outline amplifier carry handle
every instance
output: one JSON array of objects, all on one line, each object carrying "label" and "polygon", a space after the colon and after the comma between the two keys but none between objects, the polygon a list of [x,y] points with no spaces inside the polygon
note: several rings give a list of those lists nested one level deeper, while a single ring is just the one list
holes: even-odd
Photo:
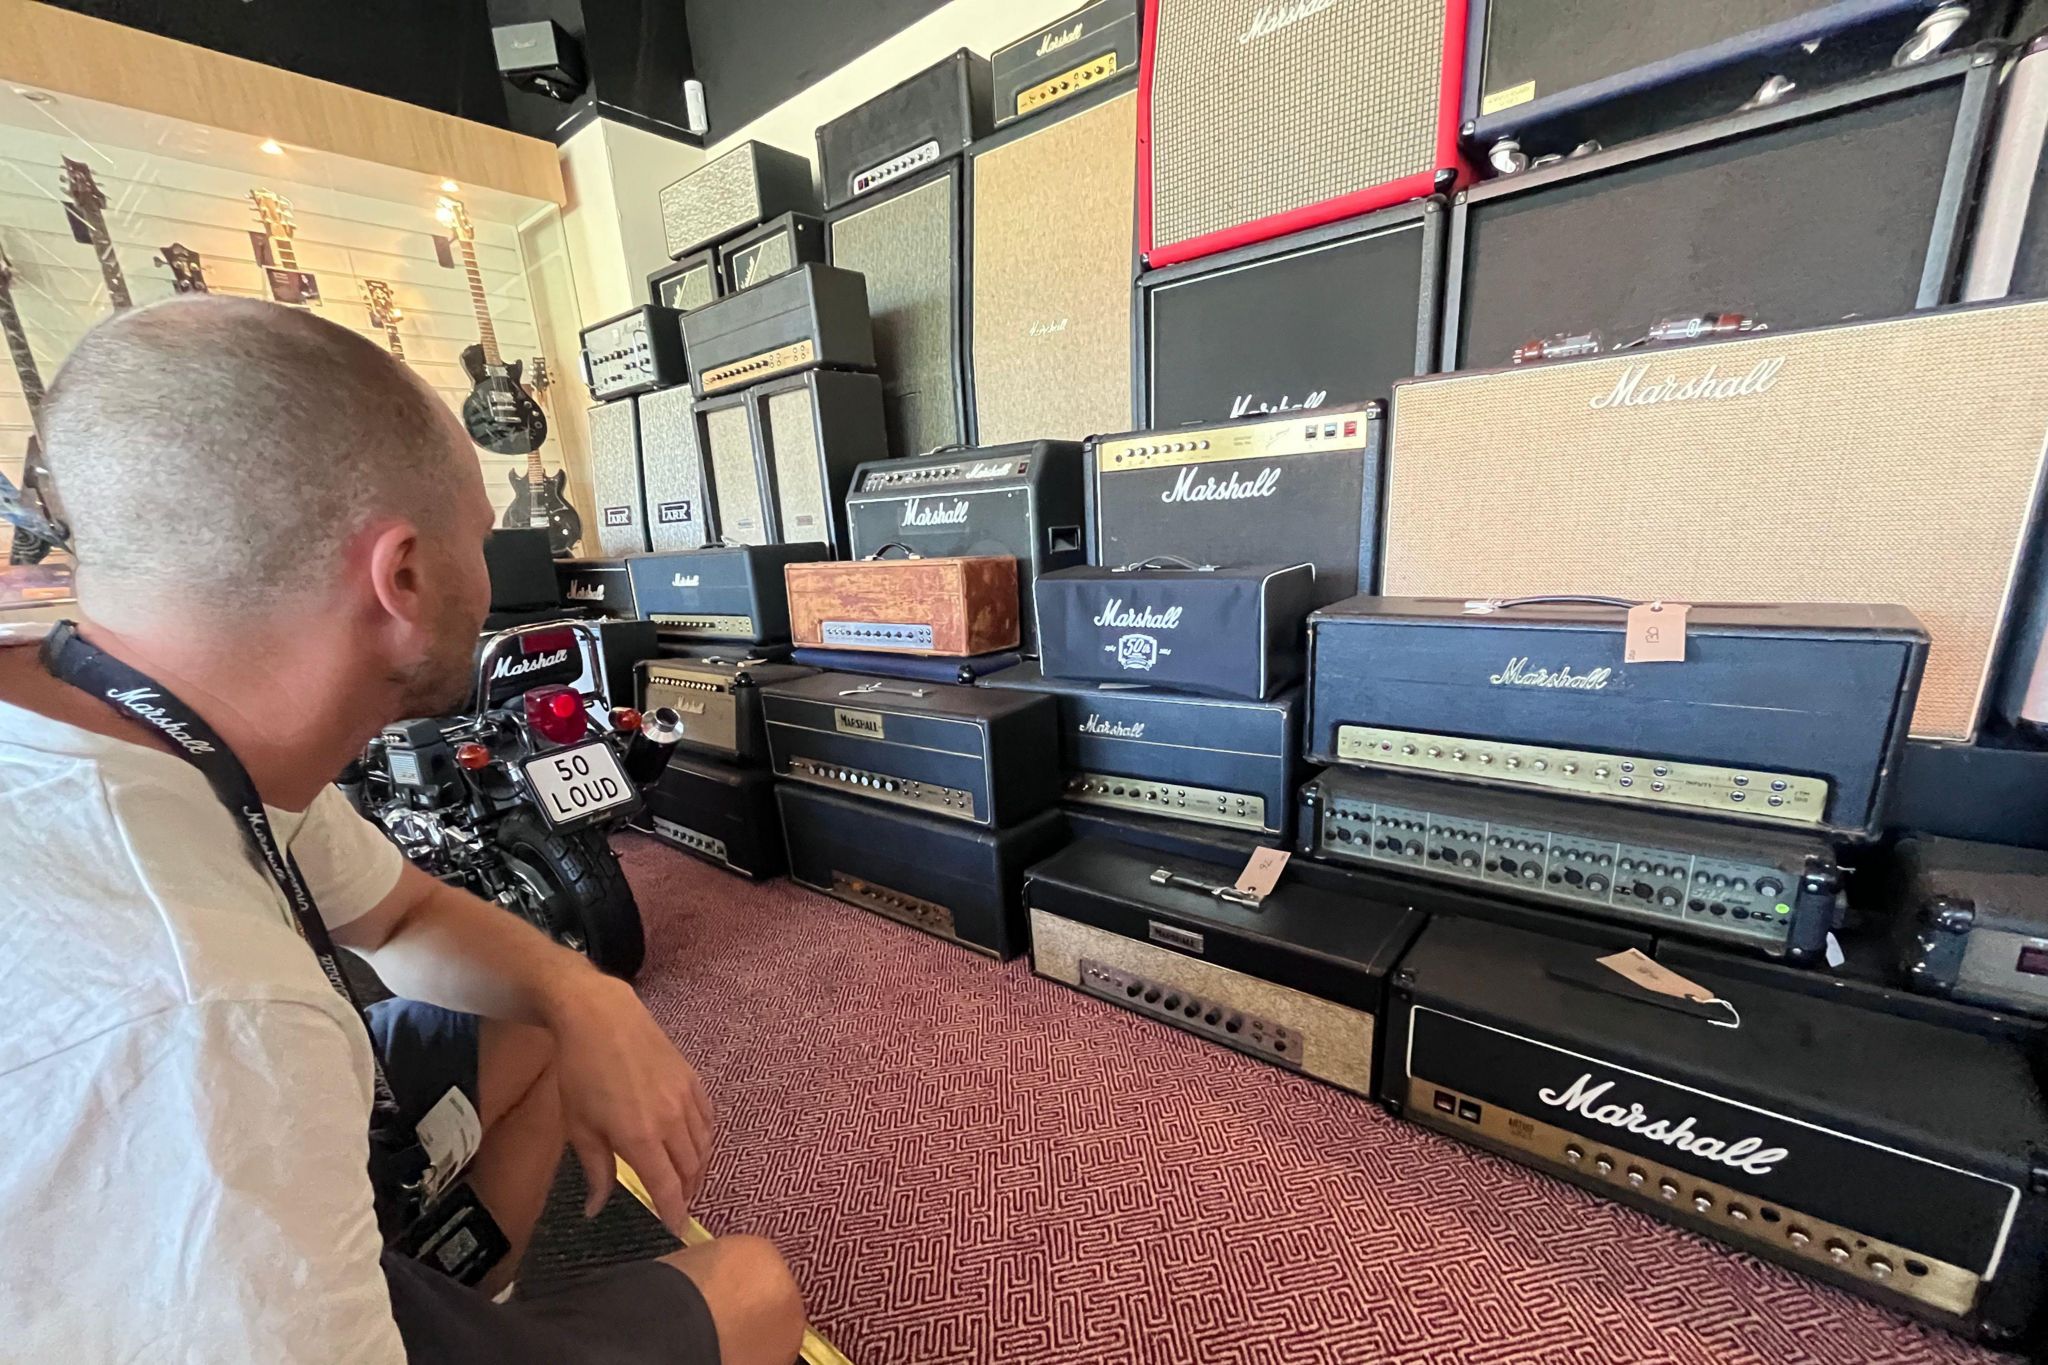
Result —
[{"label": "amplifier carry handle", "polygon": [[881,560],[885,559],[891,550],[902,550],[906,560],[919,560],[924,557],[902,542],[888,542],[863,558],[863,562]]},{"label": "amplifier carry handle", "polygon": [[932,694],[929,689],[896,687],[880,681],[860,685],[840,691],[837,695],[844,697],[879,694],[901,695],[920,699]]},{"label": "amplifier carry handle", "polygon": [[1504,599],[1471,599],[1466,601],[1464,609],[1467,614],[1483,614],[1530,605],[1577,604],[1613,606],[1624,610],[1645,604],[1638,601],[1611,596],[1559,594],[1555,595],[1535,595]]},{"label": "amplifier carry handle", "polygon": [[1158,555],[1145,560],[1114,567],[1110,571],[1116,573],[1159,569],[1181,569],[1200,572],[1213,571],[1217,566],[1210,564],[1197,564],[1179,555]]}]

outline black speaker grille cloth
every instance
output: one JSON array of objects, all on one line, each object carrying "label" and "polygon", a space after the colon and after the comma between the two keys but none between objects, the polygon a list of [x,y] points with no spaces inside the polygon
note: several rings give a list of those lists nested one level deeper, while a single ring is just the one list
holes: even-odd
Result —
[{"label": "black speaker grille cloth", "polygon": [[660,287],[663,305],[690,312],[715,300],[714,267],[708,262],[661,280]]},{"label": "black speaker grille cloth", "polygon": [[1481,87],[1482,112],[1495,112],[1486,97],[1525,86],[1530,88],[1502,109],[1687,52],[1824,7],[1813,0],[1565,0],[1487,0],[1486,54]]},{"label": "black speaker grille cloth", "polygon": [[950,174],[832,222],[830,249],[833,264],[863,273],[866,279],[891,454],[908,456],[960,442],[956,394],[957,320],[955,206],[958,182]]},{"label": "black speaker grille cloth", "polygon": [[1536,337],[1597,330],[1609,348],[1640,337],[1657,319],[1708,310],[1744,312],[1778,330],[1905,312],[1914,306],[1961,98],[1961,82],[1951,83],[1581,181],[1470,206],[1459,353],[1446,368],[1485,368],[1509,363],[1514,348]]},{"label": "black speaker grille cloth", "polygon": [[1149,292],[1148,320],[1151,426],[1163,427],[1280,409],[1387,398],[1395,380],[1415,372],[1423,242],[1421,224],[1413,224],[1267,258],[1155,288]]}]

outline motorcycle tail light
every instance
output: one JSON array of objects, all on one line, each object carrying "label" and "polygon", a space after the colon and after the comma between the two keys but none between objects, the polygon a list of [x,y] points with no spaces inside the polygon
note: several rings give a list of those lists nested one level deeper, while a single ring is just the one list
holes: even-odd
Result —
[{"label": "motorcycle tail light", "polygon": [[465,770],[476,771],[488,766],[493,759],[490,750],[482,744],[474,742],[467,742],[458,746],[455,751],[456,762]]},{"label": "motorcycle tail light", "polygon": [[609,716],[611,726],[615,731],[628,732],[639,730],[642,724],[642,717],[640,712],[634,708],[621,706],[612,709]]},{"label": "motorcycle tail light", "polygon": [[588,728],[588,719],[581,696],[574,688],[563,686],[537,688],[525,694],[523,700],[528,725],[551,742],[561,745],[573,744],[584,738]]}]

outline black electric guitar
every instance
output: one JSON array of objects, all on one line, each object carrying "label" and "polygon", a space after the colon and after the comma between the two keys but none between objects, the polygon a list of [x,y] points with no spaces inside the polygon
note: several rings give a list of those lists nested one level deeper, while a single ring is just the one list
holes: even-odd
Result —
[{"label": "black electric guitar", "polygon": [[296,306],[310,306],[322,302],[315,276],[298,268],[294,246],[295,226],[289,200],[265,188],[250,192],[261,227],[249,233],[257,263],[264,269],[271,296],[276,302]]},{"label": "black electric guitar", "polygon": [[[40,444],[44,390],[37,363],[30,347],[12,291],[16,273],[5,253],[0,251],[0,332],[4,337],[29,414],[32,428],[23,460],[21,490],[25,502],[34,507],[43,484]],[[15,565],[39,563],[50,553],[51,544],[18,526],[13,532],[8,562]]]},{"label": "black electric guitar", "polygon": [[388,348],[393,356],[402,362],[406,360],[402,339],[397,325],[405,315],[396,303],[392,287],[385,281],[366,279],[361,284],[368,304],[371,325],[385,332]]},{"label": "black electric guitar", "polygon": [[[505,511],[500,525],[507,528],[545,527],[548,532],[551,553],[558,558],[570,554],[583,533],[580,515],[565,496],[566,469],[547,474],[537,450],[528,454],[527,470],[507,474],[515,495]],[[552,383],[544,356],[534,356],[532,364],[532,387],[536,397],[544,396]]]},{"label": "black electric guitar", "polygon": [[90,168],[84,163],[65,158],[63,184],[69,200],[66,210],[74,236],[81,244],[90,244],[97,255],[112,309],[121,310],[133,305],[104,216],[107,200],[97,183]]},{"label": "black electric guitar", "polygon": [[474,230],[463,205],[453,198],[440,198],[436,217],[448,230],[449,238],[467,277],[480,340],[462,351],[460,359],[474,386],[461,411],[471,439],[488,451],[502,455],[528,455],[538,450],[549,432],[546,416],[522,384],[523,363],[501,359],[474,244]]},{"label": "black electric guitar", "polygon": [[198,254],[181,243],[174,242],[162,248],[160,254],[154,258],[154,264],[169,269],[173,275],[175,291],[179,294],[202,294],[210,292]]}]

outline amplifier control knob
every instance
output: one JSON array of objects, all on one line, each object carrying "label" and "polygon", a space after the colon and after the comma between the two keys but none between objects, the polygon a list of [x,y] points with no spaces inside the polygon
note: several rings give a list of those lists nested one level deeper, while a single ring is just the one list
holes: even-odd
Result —
[{"label": "amplifier control knob", "polygon": [[1429,746],[1427,750],[1428,757],[1436,758],[1442,756],[1442,749],[1438,746]]},{"label": "amplifier control knob", "polygon": [[1463,762],[1467,756],[1466,750],[1458,749],[1454,749],[1452,753],[1453,760]]},{"label": "amplifier control knob", "polygon": [[1758,881],[1756,888],[1757,892],[1763,896],[1773,898],[1783,894],[1783,885],[1775,879],[1766,878]]},{"label": "amplifier control knob", "polygon": [[1580,1164],[1583,1160],[1585,1154],[1582,1148],[1574,1143],[1565,1148],[1564,1155],[1567,1162],[1574,1165]]},{"label": "amplifier control knob", "polygon": [[1692,1202],[1697,1212],[1704,1213],[1711,1211],[1713,1204],[1711,1197],[1702,1192],[1694,1195]]},{"label": "amplifier control knob", "polygon": [[1594,769],[1594,777],[1597,779],[1606,779],[1610,774],[1610,769],[1603,765]]},{"label": "amplifier control knob", "polygon": [[1630,1186],[1639,1188],[1643,1186],[1648,1178],[1646,1172],[1637,1167],[1630,1167],[1626,1175],[1627,1181]]},{"label": "amplifier control knob", "polygon": [[1866,1264],[1872,1275],[1880,1280],[1889,1278],[1893,1271],[1893,1267],[1889,1259],[1880,1255],[1872,1254],[1866,1258]]},{"label": "amplifier control knob", "polygon": [[1505,766],[1510,769],[1517,769],[1521,767],[1522,760],[1519,757],[1511,756],[1505,759]]},{"label": "amplifier control knob", "polygon": [[1535,771],[1540,772],[1548,771],[1548,761],[1540,758],[1533,761],[1532,766]]},{"label": "amplifier control knob", "polygon": [[1788,1230],[1788,1239],[1796,1246],[1807,1246],[1811,1240],[1811,1234],[1805,1229],[1795,1226]]},{"label": "amplifier control knob", "polygon": [[1600,1155],[1594,1162],[1595,1169],[1603,1176],[1611,1174],[1614,1168],[1614,1162],[1608,1156]]},{"label": "amplifier control knob", "polygon": [[1411,840],[1404,845],[1403,852],[1410,856],[1417,856],[1423,852],[1423,844]]},{"label": "amplifier control knob", "polygon": [[1839,1238],[1830,1238],[1825,1244],[1825,1248],[1829,1257],[1837,1262],[1846,1262],[1851,1255],[1849,1246]]},{"label": "amplifier control knob", "polygon": [[1563,774],[1568,776],[1575,775],[1578,771],[1578,764],[1569,762],[1562,765],[1561,770]]},{"label": "amplifier control knob", "polygon": [[1680,1193],[1680,1186],[1668,1179],[1663,1179],[1659,1185],[1659,1193],[1666,1202],[1674,1202]]},{"label": "amplifier control knob", "polygon": [[1596,875],[1587,878],[1586,883],[1587,890],[1595,894],[1604,894],[1608,888],[1608,884],[1605,878]]},{"label": "amplifier control knob", "polygon": [[1729,1217],[1738,1222],[1747,1222],[1751,1216],[1749,1211],[1744,1205],[1731,1203],[1726,1210]]}]

